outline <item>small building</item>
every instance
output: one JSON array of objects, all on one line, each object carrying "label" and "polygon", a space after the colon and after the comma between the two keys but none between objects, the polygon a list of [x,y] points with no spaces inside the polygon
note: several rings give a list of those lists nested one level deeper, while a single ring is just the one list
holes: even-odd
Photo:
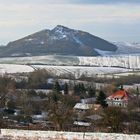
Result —
[{"label": "small building", "polygon": [[72,124],[79,126],[87,127],[91,126],[91,123],[90,122],[78,121],[74,121],[74,123]]},{"label": "small building", "polygon": [[35,112],[32,116],[32,119],[35,120],[46,120],[48,117],[48,113],[47,112],[37,111],[39,112]]},{"label": "small building", "polygon": [[122,89],[121,89],[119,90],[110,96],[106,98],[106,99],[108,106],[125,107],[127,107],[128,103],[132,98],[132,97],[126,90]]},{"label": "small building", "polygon": [[[76,114],[76,122],[77,120],[83,122],[83,117],[84,119],[86,114],[89,110],[93,109],[93,104],[88,104],[78,103],[74,106],[74,110]],[[76,124],[79,125],[79,124],[80,123]]]},{"label": "small building", "polygon": [[81,103],[76,103],[76,105],[74,107],[75,110],[88,110],[93,108],[93,104],[89,104]]},{"label": "small building", "polygon": [[95,104],[96,100],[96,98],[94,97],[90,98],[82,99],[81,100],[80,99],[81,103],[86,104]]}]

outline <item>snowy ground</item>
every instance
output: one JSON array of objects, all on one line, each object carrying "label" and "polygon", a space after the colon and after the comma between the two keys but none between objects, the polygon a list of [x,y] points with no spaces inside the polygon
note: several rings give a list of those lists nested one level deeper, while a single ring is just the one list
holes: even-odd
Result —
[{"label": "snowy ground", "polygon": [[122,134],[112,133],[100,133],[80,132],[73,132],[55,131],[41,131],[25,130],[7,129],[1,129],[0,132],[1,130],[0,138],[4,139],[13,140],[32,140],[38,140],[36,139],[45,140],[138,140],[140,139],[140,135],[133,134],[133,135]]},{"label": "snowy ground", "polygon": [[54,65],[58,66],[62,65],[71,66],[75,65],[84,66],[94,66],[103,67],[101,66],[110,67],[119,67],[135,69],[140,69],[140,54],[131,55],[120,55],[106,56],[90,57],[74,56],[70,56],[52,55],[42,56],[24,57],[14,57],[4,58],[0,58],[0,63],[3,64],[24,64],[24,65],[28,64],[33,65],[37,64],[50,65]]},{"label": "snowy ground", "polygon": [[10,64],[0,64],[0,74],[8,73],[12,73],[10,74],[14,73],[18,73],[31,72],[35,70],[31,67],[26,65],[22,65]]},{"label": "snowy ground", "polygon": [[104,66],[117,67],[121,67],[135,69],[140,69],[140,55],[118,55],[116,56],[110,56],[94,57],[79,57],[79,65],[83,65],[98,66]]},{"label": "snowy ground", "polygon": [[114,44],[118,47],[117,51],[113,54],[136,54],[140,53],[140,43],[136,43],[122,42],[111,42]]},{"label": "snowy ground", "polygon": [[35,69],[45,69],[49,72],[56,74],[56,75],[69,74],[75,75],[77,77],[81,76],[83,74],[87,76],[94,76],[98,74],[100,75],[101,74],[109,74],[122,73],[127,72],[132,70],[128,69],[122,68],[104,67],[92,67],[76,66],[56,66],[40,65],[33,65],[31,66]]},{"label": "snowy ground", "polygon": [[78,57],[74,56],[65,56],[61,55],[63,56],[59,55],[49,55],[45,56],[32,56],[28,57],[30,56],[26,57],[8,57],[0,58],[0,63],[3,64],[40,64],[55,65],[77,65],[79,64],[79,60]]},{"label": "snowy ground", "polygon": [[130,69],[121,68],[105,67],[92,67],[76,66],[58,66],[42,65],[30,65],[32,66],[25,65],[9,64],[0,64],[0,74],[9,73],[16,73],[31,72],[38,69],[46,69],[47,71],[56,75],[61,75],[65,74],[74,75],[77,77],[79,77],[83,74],[87,76],[94,76],[98,74],[111,74],[122,73],[130,71]]}]

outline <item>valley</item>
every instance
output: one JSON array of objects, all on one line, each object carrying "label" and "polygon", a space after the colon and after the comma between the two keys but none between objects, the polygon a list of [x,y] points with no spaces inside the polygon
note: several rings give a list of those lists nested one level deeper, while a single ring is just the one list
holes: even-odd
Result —
[{"label": "valley", "polygon": [[[100,38],[85,32],[68,28],[63,26],[58,25],[53,30],[44,30],[25,37],[7,44],[7,46],[0,47],[0,113],[1,111],[0,122],[1,128],[37,130],[41,130],[50,131],[50,130],[80,132],[115,132],[132,133],[139,134],[139,108],[140,70],[140,48],[138,43],[134,44],[115,42],[111,43]],[[105,123],[113,117],[114,120],[110,123]],[[127,125],[125,119],[125,115],[128,117]],[[130,112],[135,115],[131,117]],[[137,122],[135,125],[133,121]]]}]

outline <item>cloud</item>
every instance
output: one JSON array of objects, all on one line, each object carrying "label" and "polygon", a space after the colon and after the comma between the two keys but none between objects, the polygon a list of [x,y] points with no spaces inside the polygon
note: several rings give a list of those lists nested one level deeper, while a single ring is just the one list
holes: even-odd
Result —
[{"label": "cloud", "polygon": [[[86,5],[83,5],[84,1],[79,0],[79,4],[73,4],[75,0],[65,0],[64,4],[62,0],[60,5],[60,0],[55,0],[56,3],[51,3],[51,1],[45,0],[35,0],[31,0],[27,2],[23,1],[14,0],[11,2],[7,1],[0,4],[0,29],[1,33],[0,37],[1,39],[0,41],[7,40],[7,42],[10,40],[14,40],[39,30],[46,28],[52,28],[58,24],[61,24],[70,27],[83,30],[88,31],[96,35],[103,35],[103,36],[109,32],[113,34],[108,36],[110,40],[109,36],[116,36],[114,34],[119,35],[118,30],[123,30],[119,26],[123,25],[123,27],[127,26],[127,30],[140,22],[140,4],[133,4],[133,9],[131,4],[103,4],[103,0],[101,4],[95,4],[96,0],[93,5],[88,3],[93,3],[92,1],[86,1]],[[138,30],[140,26],[136,26],[132,28]],[[117,31],[112,28],[117,26]],[[13,36],[8,34],[15,34]]]},{"label": "cloud", "polygon": [[29,1],[25,0],[11,0],[13,1],[4,0],[6,1],[0,0],[0,3],[10,4],[15,3],[24,4],[24,3],[28,4],[26,3],[30,4],[28,3],[32,4],[34,3],[41,4],[39,3],[50,4],[109,4],[124,3],[129,3],[134,4],[132,3],[136,4],[134,3],[140,4],[140,0],[27,0]]},{"label": "cloud", "polygon": [[74,3],[87,4],[109,4],[122,3],[132,3],[130,4],[135,3],[140,3],[140,1],[138,0],[56,0],[56,2],[63,2],[61,1],[65,2],[64,1],[68,3]]},{"label": "cloud", "polygon": [[[103,5],[85,5],[87,6],[81,5],[70,5],[60,4],[50,5],[52,4],[46,5],[35,5],[37,4],[31,5],[26,5],[14,4],[9,7],[2,5],[0,5],[0,15],[1,19],[0,24],[3,25],[7,22],[7,23],[11,22],[14,26],[15,21],[15,25],[24,23],[27,21],[28,24],[31,24],[28,22],[37,22],[40,20],[45,21],[45,19],[48,21],[72,21],[79,22],[83,21],[83,23],[90,22],[112,22],[116,21],[133,22],[137,20],[140,20],[140,6],[138,5],[134,5],[136,6],[132,9],[131,5],[124,6],[118,5],[120,6],[110,5],[105,6]],[[9,26],[13,26],[11,25],[9,24]]]}]

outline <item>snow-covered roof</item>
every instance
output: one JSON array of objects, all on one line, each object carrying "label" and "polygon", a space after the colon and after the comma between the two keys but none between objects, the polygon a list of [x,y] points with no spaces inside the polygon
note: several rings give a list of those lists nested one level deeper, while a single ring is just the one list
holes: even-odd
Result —
[{"label": "snow-covered roof", "polygon": [[76,103],[76,106],[75,104],[74,109],[79,109],[86,110],[91,109],[95,106],[93,104],[89,104],[81,103]]},{"label": "snow-covered roof", "polygon": [[87,127],[91,125],[91,123],[79,121],[74,121],[73,125],[74,123],[74,125],[85,126]]}]

